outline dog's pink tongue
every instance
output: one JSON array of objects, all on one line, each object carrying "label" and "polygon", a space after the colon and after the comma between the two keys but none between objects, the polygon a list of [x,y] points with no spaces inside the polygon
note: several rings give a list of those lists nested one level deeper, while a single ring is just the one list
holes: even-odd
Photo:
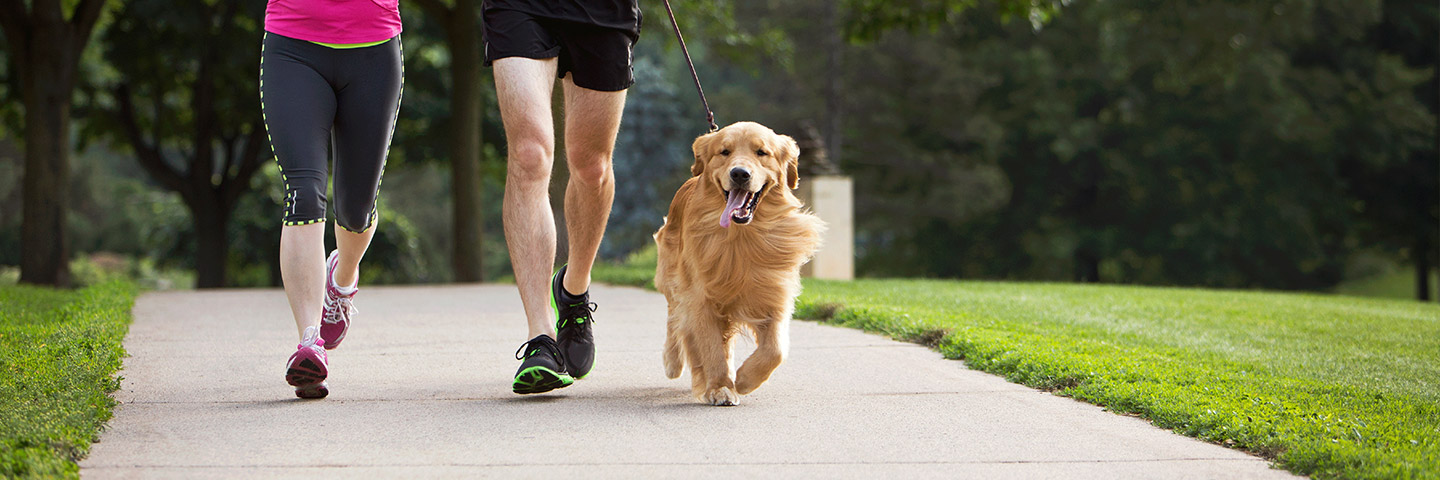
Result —
[{"label": "dog's pink tongue", "polygon": [[737,188],[729,193],[726,206],[722,213],[719,224],[723,228],[728,228],[731,224],[732,218],[736,210],[742,207],[746,197],[747,192]]}]

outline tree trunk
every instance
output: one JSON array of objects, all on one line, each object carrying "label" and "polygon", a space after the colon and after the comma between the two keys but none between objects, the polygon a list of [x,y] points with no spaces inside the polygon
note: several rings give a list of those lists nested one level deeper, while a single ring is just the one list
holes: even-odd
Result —
[{"label": "tree trunk", "polygon": [[[196,268],[196,288],[221,288],[227,285],[228,242],[227,228],[232,209],[225,206],[214,198],[204,198],[188,202],[196,238],[195,264]],[[213,196],[214,192],[201,189],[197,195],[204,196]]]},{"label": "tree trunk", "polygon": [[843,99],[840,81],[842,74],[841,56],[844,43],[843,34],[840,24],[837,2],[826,2],[826,13],[828,30],[828,41],[829,53],[827,59],[825,93],[826,120],[824,138],[828,161],[837,168],[841,165],[843,136],[842,131]]},{"label": "tree trunk", "polygon": [[453,248],[452,266],[455,282],[483,282],[483,260],[482,256],[483,218],[481,167],[481,153],[482,139],[480,81],[481,65],[478,38],[478,29],[473,0],[458,0],[447,30],[448,44],[451,54],[450,72],[452,81],[450,146],[453,212],[452,230]]},{"label": "tree trunk", "polygon": [[1100,283],[1099,266],[1098,268],[1099,261],[1098,257],[1087,249],[1081,248],[1074,254],[1075,270],[1075,281],[1081,283]]},{"label": "tree trunk", "polygon": [[[1429,249],[1424,249],[1422,256],[1429,257],[1424,263],[1416,262],[1426,266],[1417,281],[1417,289],[1422,289],[1418,296],[1418,300],[1430,300],[1430,292],[1429,271],[1431,264],[1440,265],[1440,238],[1433,237],[1437,243],[1433,245],[1425,245]],[[1440,91],[1440,66],[1432,69],[1432,79],[1430,91],[1432,95],[1430,105],[1436,108],[1440,95],[1435,92]],[[1432,160],[1440,157],[1440,121],[1434,125],[1435,133],[1432,139],[1434,148]],[[1430,205],[1435,205],[1436,200],[1440,200],[1440,191],[1436,191],[1429,199]],[[1427,220],[1430,228],[1440,228],[1435,222],[1434,217]],[[1437,181],[1437,190],[1440,190],[1440,176],[1432,179]],[[1424,244],[1427,237],[1422,234],[1420,243]],[[1440,302],[1440,297],[1435,299]],[[1432,114],[1436,112],[1432,108]]]},{"label": "tree trunk", "polygon": [[69,198],[70,109],[76,64],[70,53],[75,50],[63,23],[58,25],[38,24],[33,27],[26,64],[19,68],[23,78],[23,99],[25,106],[25,169],[23,186],[22,254],[20,282],[59,286],[69,286],[71,282],[69,267],[69,239],[65,228]]},{"label": "tree trunk", "polygon": [[1415,274],[1416,296],[1417,300],[1428,302],[1431,298],[1431,289],[1430,276],[1432,260],[1430,256],[1430,249],[1422,237],[1416,241],[1414,262]]},{"label": "tree trunk", "polygon": [[1078,186],[1074,199],[1074,206],[1070,213],[1075,218],[1078,234],[1078,244],[1073,255],[1075,281],[1081,283],[1101,283],[1099,268],[1101,257],[1101,248],[1099,238],[1103,221],[1099,204],[1099,186],[1100,166],[1096,153],[1091,152],[1076,158],[1075,164],[1078,175],[1084,177],[1084,183]]}]

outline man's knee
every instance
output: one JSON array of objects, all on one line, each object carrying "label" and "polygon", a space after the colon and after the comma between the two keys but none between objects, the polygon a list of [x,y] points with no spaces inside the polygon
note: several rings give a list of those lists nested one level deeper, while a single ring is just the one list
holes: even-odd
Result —
[{"label": "man's knee", "polygon": [[544,142],[538,141],[520,141],[510,146],[507,164],[507,175],[513,179],[528,182],[547,182],[553,165],[553,149]]},{"label": "man's knee", "polygon": [[588,185],[600,185],[613,181],[612,164],[612,158],[609,152],[578,155],[569,160],[570,177]]}]

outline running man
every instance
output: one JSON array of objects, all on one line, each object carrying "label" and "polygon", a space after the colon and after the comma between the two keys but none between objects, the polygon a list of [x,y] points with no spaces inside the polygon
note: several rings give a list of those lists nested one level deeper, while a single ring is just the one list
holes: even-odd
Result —
[{"label": "running man", "polygon": [[[328,395],[328,360],[325,350],[340,346],[357,311],[351,302],[358,290],[359,264],[375,232],[378,190],[399,107],[403,82],[399,0],[353,0],[320,2],[311,0],[269,0],[265,14],[260,77],[261,106],[271,144],[284,180],[285,208],[279,249],[282,279],[300,337],[298,348],[286,364],[286,379],[300,398],[322,398]],[[326,178],[333,160],[333,174],[336,250],[325,256],[324,233],[327,216]]]},{"label": "running man", "polygon": [[[594,305],[589,298],[590,274],[611,209],[614,192],[612,157],[627,91],[633,83],[632,48],[640,33],[641,14],[636,0],[484,0],[483,16],[486,66],[492,66],[508,148],[508,165],[503,207],[505,237],[528,325],[528,339],[515,354],[522,362],[514,378],[513,391],[520,394],[540,393],[567,386],[590,373],[595,357],[592,330]],[[563,201],[570,252],[566,264],[551,276],[558,242],[547,190],[554,160],[554,137],[551,99],[556,77],[563,80],[565,149],[570,175]]]}]

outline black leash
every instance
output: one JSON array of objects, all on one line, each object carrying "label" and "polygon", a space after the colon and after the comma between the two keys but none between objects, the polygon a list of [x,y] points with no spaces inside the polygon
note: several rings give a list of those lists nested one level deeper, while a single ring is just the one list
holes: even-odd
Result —
[{"label": "black leash", "polygon": [[693,77],[703,106],[706,112],[706,118],[709,128],[709,132],[716,132],[719,128],[715,122],[713,112],[708,105],[699,78],[685,44],[680,30],[676,21],[675,16],[668,0],[664,0],[665,5],[681,48]]}]

